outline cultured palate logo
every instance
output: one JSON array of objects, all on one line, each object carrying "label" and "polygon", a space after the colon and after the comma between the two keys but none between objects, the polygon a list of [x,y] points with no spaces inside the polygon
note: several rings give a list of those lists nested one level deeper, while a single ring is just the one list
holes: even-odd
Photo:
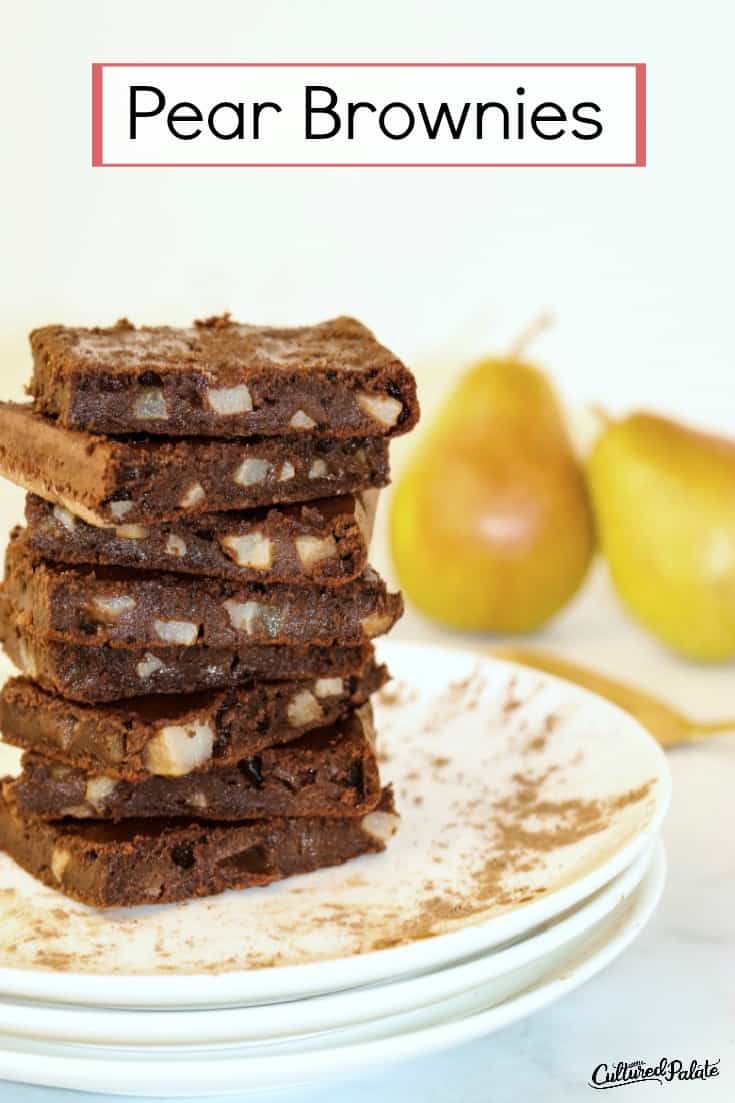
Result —
[{"label": "cultured palate logo", "polygon": [[638,1083],[651,1082],[661,1085],[668,1083],[688,1081],[704,1081],[718,1076],[720,1059],[700,1061],[696,1059],[685,1060],[662,1057],[656,1064],[647,1064],[642,1058],[630,1061],[602,1062],[595,1067],[588,1083],[591,1088],[604,1090]]}]

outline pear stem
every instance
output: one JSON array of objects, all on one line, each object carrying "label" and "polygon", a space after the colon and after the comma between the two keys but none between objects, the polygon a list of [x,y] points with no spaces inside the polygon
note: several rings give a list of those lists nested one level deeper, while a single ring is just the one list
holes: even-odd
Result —
[{"label": "pear stem", "polygon": [[522,360],[529,346],[545,331],[553,326],[555,322],[555,317],[549,310],[540,314],[521,331],[512,343],[508,351],[508,358],[514,360]]},{"label": "pear stem", "polygon": [[613,423],[613,419],[606,409],[599,403],[596,402],[588,404],[588,408],[592,413],[605,427],[609,427]]}]

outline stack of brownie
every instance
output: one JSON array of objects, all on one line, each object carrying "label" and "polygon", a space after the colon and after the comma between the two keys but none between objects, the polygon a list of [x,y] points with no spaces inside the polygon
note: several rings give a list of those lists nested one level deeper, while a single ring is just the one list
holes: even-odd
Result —
[{"label": "stack of brownie", "polygon": [[388,438],[411,429],[419,414],[411,373],[361,325],[349,317],[299,330],[238,325],[225,315],[186,328],[136,328],[124,320],[111,328],[48,327],[33,332],[32,405],[0,403],[0,473],[27,489],[26,526],[12,532],[0,600],[0,634],[7,653],[24,674],[7,682],[0,696],[0,726],[4,739],[24,750],[21,774],[4,782],[0,808],[0,846],[38,879],[91,905],[123,905],[172,901],[271,881],[382,849],[397,823],[389,788],[380,789],[370,698],[389,676],[376,661],[371,639],[391,629],[403,606],[366,562],[377,489],[388,482]]}]

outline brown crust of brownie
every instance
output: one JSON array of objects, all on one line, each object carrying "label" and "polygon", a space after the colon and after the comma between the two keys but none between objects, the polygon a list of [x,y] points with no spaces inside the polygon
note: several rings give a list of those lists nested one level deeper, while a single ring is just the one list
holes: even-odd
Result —
[{"label": "brown crust of brownie", "polygon": [[90,524],[115,527],[124,524],[155,524],[198,514],[246,509],[288,502],[314,500],[387,485],[389,474],[387,441],[377,438],[338,440],[309,436],[240,441],[188,438],[175,441],[149,438],[116,439],[65,428],[33,411],[32,406],[0,401],[0,474],[38,496],[63,506]]},{"label": "brown crust of brownie", "polygon": [[264,819],[222,826],[193,819],[125,821],[118,824],[96,821],[68,821],[53,823],[22,815],[6,796],[0,797],[0,848],[36,879],[88,905],[101,907],[161,904],[269,883],[286,877],[340,864],[360,855],[382,851],[398,823],[390,789],[384,789],[378,808],[363,817],[348,817],[338,820],[317,817]]},{"label": "brown crust of brownie", "polygon": [[334,725],[309,732],[295,741],[268,748],[228,766],[214,766],[205,772],[174,777],[152,777],[135,782],[92,773],[28,752],[23,755],[21,775],[7,786],[7,794],[23,815],[34,815],[46,820],[86,818],[120,820],[134,818],[175,818],[194,815],[206,821],[239,821],[272,816],[359,816],[373,809],[380,798],[380,782],[375,752],[375,735],[368,703]]},{"label": "brown crust of brownie", "polygon": [[149,694],[181,694],[254,684],[255,679],[278,680],[297,678],[347,676],[358,672],[374,653],[370,644],[357,647],[300,647],[280,645],[249,645],[239,650],[183,647],[166,647],[135,650],[106,647],[92,647],[54,641],[31,632],[14,618],[7,602],[0,598],[0,637],[7,655],[16,666],[45,689],[84,703],[113,701]]},{"label": "brown crust of brownie", "polygon": [[[65,427],[111,434],[146,431],[154,434],[232,437],[292,434],[291,417],[305,415],[304,431],[334,437],[393,435],[410,431],[419,416],[415,382],[409,370],[360,323],[347,316],[309,327],[287,328],[241,325],[223,314],[182,330],[165,326],[136,328],[124,318],[113,327],[79,328],[52,325],[37,329],[30,334],[34,368],[29,390],[41,412],[54,417]],[[240,412],[219,413],[208,397],[222,388],[247,387]],[[396,402],[395,424],[385,424],[360,405],[358,395]],[[156,396],[143,422],[136,402],[141,395]]]},{"label": "brown crust of brownie", "polygon": [[[368,491],[363,494],[248,511],[204,515],[156,525],[123,525],[108,529],[88,524],[65,509],[32,494],[27,495],[25,511],[29,546],[39,555],[56,562],[114,566],[211,576],[246,582],[309,584],[339,586],[359,576],[367,565],[367,549],[378,491]],[[248,551],[247,540],[261,542]]]},{"label": "brown crust of brownie", "polygon": [[390,594],[376,572],[368,567],[360,578],[340,588],[253,583],[233,583],[226,580],[137,571],[114,567],[89,567],[54,564],[40,558],[29,549],[26,529],[14,529],[6,553],[3,593],[17,619],[38,635],[63,642],[136,649],[172,645],[236,649],[255,642],[266,645],[355,646],[390,629],[403,612],[400,594]]},{"label": "brown crust of brownie", "polygon": [[[189,739],[210,731],[211,754],[205,757],[207,746],[200,751],[202,760],[185,772],[195,774],[215,766],[230,765],[272,747],[298,738],[309,730],[338,722],[349,710],[361,706],[388,681],[388,671],[371,659],[359,673],[338,680],[341,690],[324,679],[277,682],[258,682],[252,686],[188,696],[154,696],[128,700],[123,706],[112,704],[84,705],[47,692],[25,677],[8,679],[0,692],[0,731],[5,742],[90,772],[137,782],[165,771],[169,775],[192,762],[191,752],[183,765],[176,765],[176,747]],[[161,744],[172,748],[167,757],[160,754]]]}]

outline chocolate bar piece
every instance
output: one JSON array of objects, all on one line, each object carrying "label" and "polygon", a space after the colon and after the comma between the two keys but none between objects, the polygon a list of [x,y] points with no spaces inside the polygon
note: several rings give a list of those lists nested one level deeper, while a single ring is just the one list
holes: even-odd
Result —
[{"label": "chocolate bar piece", "polygon": [[138,782],[153,775],[177,777],[250,758],[269,748],[295,739],[314,728],[334,724],[350,710],[363,704],[388,681],[388,671],[371,658],[360,672],[351,675],[276,682],[260,682],[251,686],[196,695],[133,698],[122,706],[112,704],[84,705],[50,694],[25,677],[8,679],[0,693],[0,731],[5,742],[50,758],[60,760],[85,771]]},{"label": "chocolate bar piece", "polygon": [[103,821],[65,821],[52,823],[23,815],[7,797],[0,798],[0,847],[31,875],[50,886],[86,904],[99,907],[168,903],[272,882],[283,878],[341,864],[360,855],[382,851],[399,824],[389,789],[385,789],[378,807],[363,817],[328,818],[318,817],[261,819],[240,824],[218,825],[197,820],[126,820],[117,824]]},{"label": "chocolate bar piece", "polygon": [[338,440],[309,436],[242,441],[189,438],[180,440],[114,439],[65,428],[33,411],[30,405],[0,402],[0,474],[41,497],[65,508],[90,524],[101,526],[162,523],[191,515],[252,508],[276,503],[320,499],[388,485],[388,442],[380,438]]},{"label": "chocolate bar piece", "polygon": [[27,540],[30,547],[44,557],[59,562],[117,566],[211,576],[241,581],[279,582],[338,586],[355,578],[365,569],[377,490],[361,494],[250,511],[199,515],[174,522],[148,526],[129,524],[107,529],[87,524],[65,508],[29,494],[26,499]]},{"label": "chocolate bar piece", "polygon": [[293,742],[265,749],[230,766],[215,766],[204,772],[173,777],[152,777],[134,782],[102,774],[94,774],[26,751],[21,775],[7,785],[7,794],[23,815],[36,815],[43,819],[77,818],[114,819],[196,816],[206,820],[235,821],[274,816],[354,816],[370,811],[380,799],[380,784],[374,746],[375,738],[369,703],[333,726],[312,731]]},{"label": "chocolate bar piece", "polygon": [[185,694],[213,689],[252,685],[255,678],[267,680],[344,677],[359,672],[373,654],[370,644],[359,647],[313,647],[249,644],[238,651],[201,647],[156,647],[140,650],[63,643],[38,635],[16,621],[6,601],[0,599],[0,637],[7,655],[16,666],[46,689],[81,702],[104,702],[151,694]]},{"label": "chocolate bar piece", "polygon": [[360,578],[340,588],[253,583],[237,584],[225,580],[131,571],[122,568],[66,566],[43,561],[28,550],[25,530],[15,529],[7,550],[3,593],[18,620],[38,635],[70,643],[137,648],[153,646],[200,646],[235,649],[249,643],[277,645],[355,645],[389,630],[402,613],[401,595],[388,593],[380,577],[369,566]]},{"label": "chocolate bar piece", "polygon": [[133,433],[219,437],[276,436],[315,432],[329,437],[386,436],[409,431],[419,417],[415,382],[409,370],[358,321],[345,317],[310,327],[278,328],[239,324],[226,315],[178,329],[165,326],[136,328],[125,319],[108,328],[85,329],[51,325],[31,333],[34,371],[30,389],[40,411],[57,418],[63,426],[110,434]]}]

